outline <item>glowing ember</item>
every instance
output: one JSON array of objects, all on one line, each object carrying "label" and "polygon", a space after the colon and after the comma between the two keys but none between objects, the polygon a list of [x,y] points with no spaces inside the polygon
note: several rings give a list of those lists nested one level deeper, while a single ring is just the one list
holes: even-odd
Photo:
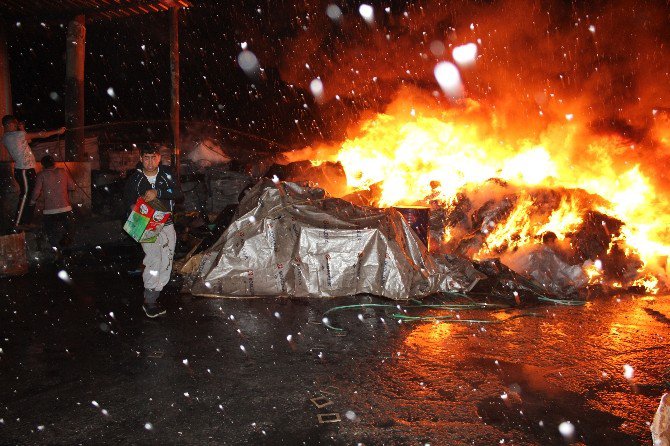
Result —
[{"label": "glowing ember", "polygon": [[600,261],[592,262],[588,262],[583,268],[589,279],[590,284],[600,283],[602,280],[602,267]]}]

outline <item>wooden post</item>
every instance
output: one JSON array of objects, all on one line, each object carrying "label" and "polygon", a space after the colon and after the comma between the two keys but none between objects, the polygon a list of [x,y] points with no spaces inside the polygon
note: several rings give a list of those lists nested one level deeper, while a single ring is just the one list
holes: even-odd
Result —
[{"label": "wooden post", "polygon": [[65,118],[67,127],[65,156],[67,161],[84,161],[86,157],[84,147],[84,73],[86,28],[85,27],[85,15],[78,15],[68,23],[66,47],[66,81],[65,104]]},{"label": "wooden post", "polygon": [[179,11],[179,7],[173,7],[170,11],[170,56],[171,78],[171,125],[173,137],[173,144],[174,150],[172,164],[179,182],[180,174],[180,110],[179,87],[180,80],[179,57],[179,42],[178,33]]},{"label": "wooden post", "polygon": [[[6,23],[3,19],[0,23],[0,117],[8,114],[12,114],[12,102],[10,76],[9,61],[7,49],[6,35],[5,31],[6,27]],[[2,149],[0,152],[0,162],[5,161],[10,162],[11,158],[9,154],[6,150]],[[2,129],[0,125],[0,137],[2,134]]]}]

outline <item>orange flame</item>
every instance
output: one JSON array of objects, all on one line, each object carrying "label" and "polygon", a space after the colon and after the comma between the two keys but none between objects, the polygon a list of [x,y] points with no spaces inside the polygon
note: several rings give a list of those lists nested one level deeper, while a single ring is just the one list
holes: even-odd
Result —
[{"label": "orange flame", "polygon": [[[431,106],[418,106],[414,100],[401,98],[391,104],[386,113],[380,113],[367,120],[343,143],[332,146],[324,145],[293,154],[293,159],[315,158],[321,160],[339,161],[344,167],[351,190],[361,190],[378,183],[380,191],[379,204],[383,206],[425,203],[427,197],[431,196],[444,203],[452,202],[460,190],[474,188],[492,178],[500,179],[521,191],[514,207],[507,219],[486,228],[486,243],[476,257],[485,257],[503,249],[533,243],[544,231],[553,231],[560,241],[582,223],[583,209],[593,209],[626,222],[622,232],[627,245],[646,263],[670,254],[670,234],[667,230],[670,203],[656,188],[639,163],[628,165],[619,161],[633,147],[619,135],[600,136],[591,134],[577,116],[547,124],[542,134],[523,137],[504,137],[506,130],[497,114],[486,112],[478,102],[464,99],[462,108],[436,111]],[[563,196],[559,206],[541,221],[532,221],[530,211],[536,204],[526,191],[535,187],[580,189],[603,198],[600,202],[580,203],[568,195]],[[585,268],[592,281],[597,281],[603,271]],[[446,231],[443,238],[447,240],[452,236]],[[435,189],[434,181],[439,181],[440,187]],[[519,134],[516,129],[508,134]]]}]

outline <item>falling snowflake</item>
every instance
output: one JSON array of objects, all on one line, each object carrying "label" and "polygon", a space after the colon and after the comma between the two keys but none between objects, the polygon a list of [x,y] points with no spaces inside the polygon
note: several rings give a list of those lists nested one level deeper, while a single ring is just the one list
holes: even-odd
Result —
[{"label": "falling snowflake", "polygon": [[374,10],[372,6],[368,4],[361,4],[359,8],[359,12],[363,19],[368,23],[372,23],[374,20]]},{"label": "falling snowflake", "polygon": [[575,429],[574,425],[569,421],[561,422],[558,428],[559,432],[565,437],[571,437],[574,435]]},{"label": "falling snowflake", "polygon": [[69,275],[65,270],[62,270],[58,272],[58,277],[63,281],[67,283],[71,283],[71,279]]},{"label": "falling snowflake", "polygon": [[627,364],[626,364],[623,366],[624,370],[624,377],[629,380],[633,378],[634,374],[634,368],[631,366]]}]

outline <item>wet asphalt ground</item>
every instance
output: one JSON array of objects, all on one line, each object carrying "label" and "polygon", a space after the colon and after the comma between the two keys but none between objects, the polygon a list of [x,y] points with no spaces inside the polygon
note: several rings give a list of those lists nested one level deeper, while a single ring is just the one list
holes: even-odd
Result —
[{"label": "wet asphalt ground", "polygon": [[[130,246],[121,258],[108,249],[81,255],[75,263],[62,269],[49,264],[34,269],[26,276],[0,280],[0,444],[200,444],[233,445],[563,445],[567,444],[612,445],[652,444],[648,427],[663,392],[670,390],[670,296],[629,296],[598,298],[581,307],[533,305],[513,309],[450,311],[425,307],[396,309],[397,302],[366,296],[319,300],[261,299],[204,299],[178,293],[177,280],[162,295],[169,314],[160,320],[146,320],[141,312],[141,277],[134,270],[140,257]],[[398,321],[395,316],[451,316],[459,322]],[[326,328],[322,314],[336,306],[378,304],[389,306],[336,309],[327,314],[329,324],[343,331]],[[432,305],[451,301],[446,297],[425,300]],[[575,434],[564,436],[558,429],[562,428]]]}]

